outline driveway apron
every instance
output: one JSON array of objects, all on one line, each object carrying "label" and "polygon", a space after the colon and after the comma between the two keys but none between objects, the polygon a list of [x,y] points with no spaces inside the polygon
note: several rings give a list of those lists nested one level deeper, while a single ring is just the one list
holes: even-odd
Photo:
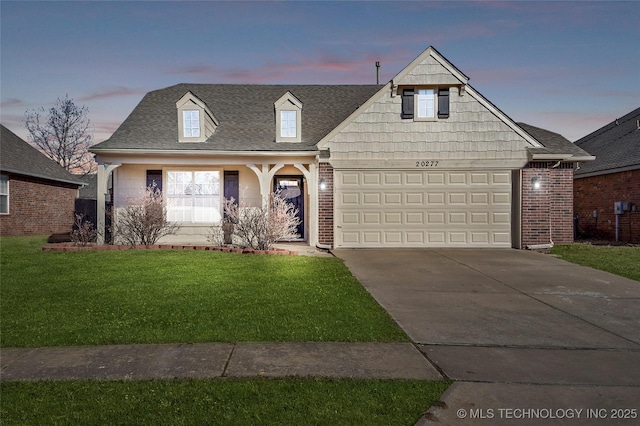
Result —
[{"label": "driveway apron", "polygon": [[[428,423],[432,420],[444,424],[493,424],[502,419],[496,415],[511,412],[496,410],[519,401],[519,407],[526,407],[532,384],[550,386],[543,394],[550,409],[557,406],[557,397],[571,394],[566,387],[576,386],[599,387],[601,399],[592,397],[598,392],[576,392],[573,403],[595,409],[613,409],[606,399],[606,387],[616,388],[617,408],[637,409],[636,422],[640,416],[640,282],[563,261],[550,255],[527,251],[503,249],[342,249],[333,251],[413,340],[418,348],[449,378],[458,381],[443,397],[443,405],[433,408],[422,421]],[[482,419],[483,411],[475,411],[480,417],[460,417],[457,410],[493,409],[491,419]],[[502,402],[496,395],[515,394]],[[495,384],[495,395],[490,395],[492,387],[484,384]],[[483,382],[483,392],[474,389]]]}]

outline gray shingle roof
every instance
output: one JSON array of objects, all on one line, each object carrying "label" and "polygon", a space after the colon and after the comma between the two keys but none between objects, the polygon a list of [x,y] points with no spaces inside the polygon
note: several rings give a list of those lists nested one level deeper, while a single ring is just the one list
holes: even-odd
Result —
[{"label": "gray shingle roof", "polygon": [[70,173],[54,161],[48,158],[4,126],[0,125],[1,129],[0,138],[0,170],[13,173],[60,182],[75,184],[79,186],[83,184],[79,177]]},{"label": "gray shingle roof", "polygon": [[570,154],[575,157],[586,157],[590,155],[589,153],[572,143],[561,135],[547,130],[524,123],[517,123],[520,127],[532,136],[542,144],[545,148],[533,148],[529,150],[535,154]]},{"label": "gray shingle roof", "polygon": [[[147,93],[129,116],[108,140],[93,146],[91,151],[98,152],[103,149],[202,150],[241,151],[313,151],[318,141],[338,125],[382,87],[378,85],[243,85],[180,84]],[[213,135],[204,143],[178,143],[178,124],[176,103],[188,90],[204,102],[219,121],[219,125]],[[274,104],[288,90],[303,103],[301,143],[276,143]]]},{"label": "gray shingle roof", "polygon": [[612,122],[575,142],[579,146],[596,156],[596,160],[582,165],[580,169],[575,172],[576,176],[589,173],[605,172],[611,170],[636,166],[640,169],[640,131],[637,125],[640,118],[640,107],[624,116]]}]

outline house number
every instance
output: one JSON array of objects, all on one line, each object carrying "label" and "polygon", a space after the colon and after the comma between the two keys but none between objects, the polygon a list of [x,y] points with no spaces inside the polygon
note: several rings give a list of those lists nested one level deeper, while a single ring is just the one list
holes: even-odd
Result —
[{"label": "house number", "polygon": [[422,161],[416,161],[416,166],[417,168],[424,167],[437,167],[438,165],[438,160],[426,160]]}]

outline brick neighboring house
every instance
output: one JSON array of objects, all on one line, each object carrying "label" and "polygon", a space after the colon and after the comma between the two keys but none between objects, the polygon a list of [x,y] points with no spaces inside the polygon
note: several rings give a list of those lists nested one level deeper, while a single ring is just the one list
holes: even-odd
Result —
[{"label": "brick neighboring house", "polygon": [[593,158],[557,135],[530,127],[526,131],[471,86],[466,75],[430,46],[385,85],[258,85],[180,84],[147,93],[110,139],[91,148],[98,162],[98,226],[101,230],[107,186],[111,182],[116,212],[153,181],[163,188],[170,220],[181,223],[180,235],[165,238],[204,243],[209,226],[220,222],[222,200],[232,196],[248,207],[264,204],[275,187],[283,190],[300,211],[299,239],[323,248],[420,247],[537,247],[572,241],[571,176],[573,165]]},{"label": "brick neighboring house", "polygon": [[74,206],[79,187],[83,184],[81,180],[41,153],[4,126],[1,127],[0,141],[0,236],[41,235],[70,232],[73,224]]},{"label": "brick neighboring house", "polygon": [[[640,207],[640,107],[575,142],[576,145],[596,156],[596,161],[580,165],[574,176],[574,210],[578,217],[578,229],[581,235],[585,237],[614,241],[616,240],[616,215],[614,211],[614,203],[619,201],[628,202]],[[618,218],[618,239],[622,242],[640,243],[640,214],[637,210],[625,211]]]}]

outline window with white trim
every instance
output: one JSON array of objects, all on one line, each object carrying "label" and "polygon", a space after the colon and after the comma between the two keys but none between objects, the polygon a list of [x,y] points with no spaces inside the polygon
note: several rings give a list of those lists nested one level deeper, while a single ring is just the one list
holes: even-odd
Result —
[{"label": "window with white trim", "polygon": [[167,177],[165,187],[165,194],[167,202],[167,216],[169,221],[192,223],[217,223],[221,221],[220,171],[167,171]]},{"label": "window with white trim", "polygon": [[198,110],[184,110],[183,113],[183,119],[184,137],[192,137],[196,138],[200,137],[200,119]]},{"label": "window with white trim", "polygon": [[281,117],[280,124],[281,122],[280,131],[280,136],[284,138],[295,138],[297,135],[297,111],[290,111],[284,110],[280,112]]},{"label": "window with white trim", "polygon": [[9,214],[9,180],[8,176],[4,175],[0,175],[0,214]]},{"label": "window with white trim", "polygon": [[434,89],[418,89],[416,96],[416,117],[420,119],[435,119],[435,93]]}]

